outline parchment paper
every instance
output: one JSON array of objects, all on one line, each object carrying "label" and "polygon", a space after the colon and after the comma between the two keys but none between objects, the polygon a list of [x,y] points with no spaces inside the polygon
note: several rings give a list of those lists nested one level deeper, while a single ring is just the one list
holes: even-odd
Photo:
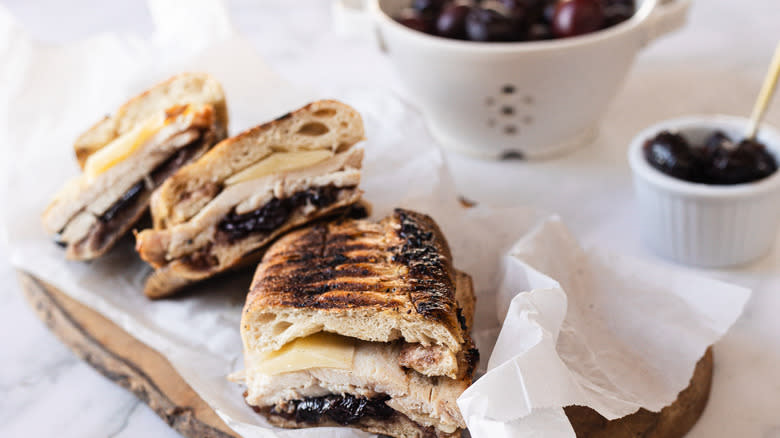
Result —
[{"label": "parchment paper", "polygon": [[458,204],[445,162],[418,113],[386,90],[309,89],[303,84],[292,85],[276,75],[233,29],[221,3],[191,0],[183,11],[171,0],[149,2],[158,32],[148,40],[108,34],[63,47],[42,46],[31,41],[5,11],[0,7],[0,140],[3,172],[3,228],[15,266],[42,278],[111,319],[127,331],[166,356],[195,391],[236,431],[248,437],[355,437],[368,435],[348,429],[275,430],[243,403],[242,389],[224,378],[242,367],[241,345],[238,331],[241,307],[252,272],[203,283],[192,292],[169,300],[150,302],[141,293],[143,280],[150,271],[133,252],[130,237],[103,259],[89,263],[65,262],[61,251],[43,231],[38,218],[56,189],[78,171],[71,146],[77,135],[129,97],[180,70],[206,71],[218,77],[226,89],[233,134],[321,97],[337,98],[355,106],[364,116],[367,134],[363,187],[379,218],[398,205],[430,213],[441,225],[453,248],[455,265],[474,276],[478,297],[475,337],[483,358],[480,373],[489,370],[458,401],[474,437],[575,436],[560,407],[575,403],[591,406],[610,419],[625,415],[642,406],[655,411],[670,403],[685,385],[706,347],[718,340],[740,314],[750,291],[629,259],[597,249],[582,251],[560,221],[534,208],[492,209],[484,205],[468,210]]}]

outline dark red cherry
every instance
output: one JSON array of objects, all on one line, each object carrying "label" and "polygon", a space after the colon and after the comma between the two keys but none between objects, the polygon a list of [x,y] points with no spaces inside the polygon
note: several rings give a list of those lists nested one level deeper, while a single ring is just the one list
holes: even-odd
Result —
[{"label": "dark red cherry", "polygon": [[557,0],[548,0],[545,5],[543,9],[542,16],[543,21],[550,26],[552,24],[557,6]]},{"label": "dark red cherry", "polygon": [[701,153],[702,157],[706,158],[714,156],[719,150],[730,150],[736,147],[731,138],[721,131],[716,131],[707,138],[704,143],[703,148],[701,148]]},{"label": "dark red cherry", "polygon": [[396,18],[396,21],[409,28],[426,33],[433,33],[435,29],[435,23],[433,19],[424,15],[414,9],[408,8],[401,11]]},{"label": "dark red cherry", "polygon": [[646,142],[644,146],[645,157],[652,166],[671,176],[693,182],[716,185],[728,185],[752,182],[765,178],[777,171],[778,166],[774,156],[757,140],[743,140],[736,145],[724,132],[717,131],[708,136],[701,144],[691,145],[680,135],[664,131]]},{"label": "dark red cherry", "polygon": [[466,18],[466,30],[469,39],[475,41],[512,41],[517,39],[515,26],[510,18],[496,10],[479,7],[476,7],[471,9]]},{"label": "dark red cherry", "polygon": [[412,9],[413,9],[423,14],[431,14],[436,15],[442,8],[446,2],[445,0],[414,0],[412,3]]},{"label": "dark red cherry", "polygon": [[408,18],[401,18],[396,20],[401,24],[411,29],[426,33],[428,33],[429,29],[429,25],[427,21],[421,18],[415,17]]},{"label": "dark red cherry", "polygon": [[458,39],[467,39],[466,24],[466,18],[472,8],[468,5],[455,3],[451,3],[444,7],[436,22],[436,30],[437,34],[443,37]]},{"label": "dark red cherry", "polygon": [[664,131],[646,142],[644,146],[644,154],[649,163],[654,167],[664,173],[683,180],[693,181],[698,179],[698,161],[692,152],[688,143],[685,138],[678,134]]},{"label": "dark red cherry", "polygon": [[755,180],[766,177],[777,171],[778,168],[776,160],[773,154],[768,151],[764,144],[761,143],[756,140],[745,139],[740,142],[737,147],[737,151],[742,151],[752,156],[752,161],[755,168]]},{"label": "dark red cherry", "polygon": [[[514,30],[513,40],[522,40],[526,38],[530,26],[537,20],[537,16],[533,9],[534,5],[533,0],[505,0],[502,2],[503,8],[497,8],[498,12],[504,15],[509,19]],[[483,4],[490,4],[488,1]]]},{"label": "dark red cherry", "polygon": [[589,33],[597,30],[601,28],[604,21],[604,9],[600,0],[563,0],[558,3],[555,10],[553,18],[552,27],[553,33],[558,37],[570,37]]},{"label": "dark red cherry", "polygon": [[757,181],[770,175],[778,169],[773,156],[767,151],[764,145],[753,140],[743,140],[734,149],[719,149],[714,156],[709,171],[708,184],[737,184]]},{"label": "dark red cherry", "polygon": [[502,2],[510,12],[511,11],[521,9],[527,25],[529,26],[542,20],[542,16],[548,0],[502,0]]}]

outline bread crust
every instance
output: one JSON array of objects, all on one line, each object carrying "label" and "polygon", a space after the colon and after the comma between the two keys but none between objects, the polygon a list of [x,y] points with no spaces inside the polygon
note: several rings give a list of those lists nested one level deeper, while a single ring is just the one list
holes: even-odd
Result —
[{"label": "bread crust", "polygon": [[[426,345],[443,345],[455,352],[461,351],[467,334],[467,325],[459,323],[455,287],[455,273],[448,244],[437,224],[429,216],[397,208],[392,215],[379,222],[357,220],[315,225],[286,235],[269,248],[255,274],[244,309],[243,325],[256,327],[261,350],[275,350],[296,337],[306,336],[320,330],[330,331],[368,341],[385,342],[403,338],[408,342]],[[294,325],[279,335],[272,335],[275,324]]]},{"label": "bread crust", "polygon": [[87,158],[92,154],[131,129],[150,115],[164,111],[172,106],[190,104],[209,104],[213,106],[216,118],[215,129],[216,138],[221,139],[226,136],[229,118],[223,89],[217,80],[205,73],[182,73],[161,82],[132,98],[118,108],[116,112],[103,118],[78,137],[74,144],[74,150],[79,166],[83,169]]}]

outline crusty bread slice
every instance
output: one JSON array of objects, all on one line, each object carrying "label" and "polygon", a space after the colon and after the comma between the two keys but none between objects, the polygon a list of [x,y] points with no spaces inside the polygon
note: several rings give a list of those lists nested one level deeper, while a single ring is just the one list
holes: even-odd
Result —
[{"label": "crusty bread slice", "polygon": [[[415,437],[451,437],[460,436],[460,431],[465,425],[455,400],[471,383],[479,357],[467,332],[464,344],[458,359],[461,372],[457,377],[449,378],[422,375],[411,371],[402,361],[403,349],[410,344],[391,343],[379,344],[359,342],[354,353],[354,368],[345,372],[333,371],[303,370],[276,376],[270,380],[253,373],[255,361],[258,356],[255,352],[245,350],[246,371],[245,378],[248,389],[245,395],[247,403],[260,413],[266,416],[272,424],[282,427],[293,428],[346,425],[366,431],[400,438]],[[371,410],[366,411],[366,416],[343,423],[333,420],[329,412],[318,415],[296,413],[296,406],[303,400],[312,396],[312,388],[316,388],[314,397],[319,396],[322,387],[330,391],[333,396],[343,395],[342,391],[358,397],[378,392],[390,398],[384,403],[395,411],[388,417],[386,413],[379,418],[372,417]],[[463,309],[464,320],[472,319],[473,306],[467,304],[475,302],[470,276],[457,270],[458,306]],[[242,335],[250,332],[242,323]],[[342,411],[336,409],[337,420]],[[295,391],[287,392],[290,387],[295,387]]]},{"label": "crusty bread slice", "polygon": [[55,196],[42,215],[42,222],[47,232],[56,236],[57,243],[66,248],[66,258],[74,260],[91,260],[104,255],[147,211],[152,191],[180,167],[190,161],[198,158],[221,139],[216,135],[217,127],[216,113],[212,104],[185,104],[167,108],[156,113],[148,113],[136,131],[120,140],[119,146],[126,146],[132,141],[133,146],[127,155],[108,155],[97,160],[95,165],[86,164],[89,170],[80,174],[66,184]]},{"label": "crusty bread slice", "polygon": [[218,81],[206,73],[182,73],[156,85],[125,103],[113,114],[105,117],[77,138],[74,146],[75,152],[79,165],[83,168],[86,160],[89,156],[115,139],[133,128],[153,115],[159,114],[172,107],[189,104],[209,104],[214,108],[216,119],[216,138],[221,139],[227,135],[228,119],[228,113],[223,90]]},{"label": "crusty bread slice", "polygon": [[219,193],[225,180],[236,173],[256,163],[275,152],[291,152],[322,149],[341,153],[365,138],[363,124],[360,114],[349,106],[338,101],[322,100],[311,104],[221,142],[199,160],[184,167],[161,186],[151,203],[155,228],[164,228],[185,222],[194,216]]},{"label": "crusty bread slice", "polygon": [[462,349],[468,326],[458,320],[454,270],[448,245],[436,223],[429,216],[397,208],[394,214],[379,222],[356,220],[316,225],[286,235],[269,248],[254,277],[242,318],[242,333],[247,351],[275,351],[293,339],[325,331],[368,341],[389,342],[398,339],[427,346],[440,344],[456,354]]}]

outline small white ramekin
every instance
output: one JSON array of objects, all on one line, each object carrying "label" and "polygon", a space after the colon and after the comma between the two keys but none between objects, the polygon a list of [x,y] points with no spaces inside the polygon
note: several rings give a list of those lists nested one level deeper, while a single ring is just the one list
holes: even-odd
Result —
[{"label": "small white ramekin", "polygon": [[[667,175],[652,167],[643,156],[643,145],[646,140],[665,130],[680,132],[690,141],[698,143],[715,130],[721,130],[735,140],[743,138],[748,122],[746,118],[717,116],[693,116],[664,121],[645,129],[634,138],[630,146],[628,156],[633,175],[635,194],[638,202],[640,227],[643,241],[651,250],[661,256],[686,265],[714,268],[745,264],[767,253],[774,243],[780,221],[780,171],[758,182],[726,186],[718,186],[686,182]],[[780,132],[763,124],[758,137],[776,158],[780,158]]]}]

